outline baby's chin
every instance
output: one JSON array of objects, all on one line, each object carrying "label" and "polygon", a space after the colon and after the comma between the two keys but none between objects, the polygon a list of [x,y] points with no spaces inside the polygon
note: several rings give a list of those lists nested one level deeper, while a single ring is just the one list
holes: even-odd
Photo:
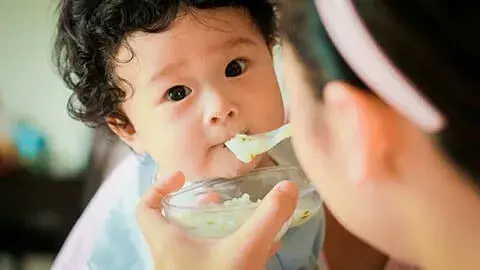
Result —
[{"label": "baby's chin", "polygon": [[[232,169],[228,172],[226,172],[230,174],[229,175],[225,177],[235,177],[247,174],[253,170],[261,168],[267,167],[268,161],[270,161],[271,160],[267,154],[263,154],[258,156],[248,163],[245,163],[239,160],[236,160],[235,164],[232,164]],[[270,166],[274,166],[274,165],[273,161]]]}]

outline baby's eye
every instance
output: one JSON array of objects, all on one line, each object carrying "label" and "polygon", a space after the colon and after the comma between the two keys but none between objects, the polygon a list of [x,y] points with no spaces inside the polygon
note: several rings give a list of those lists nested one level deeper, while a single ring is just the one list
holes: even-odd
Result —
[{"label": "baby's eye", "polygon": [[225,70],[225,76],[228,77],[237,77],[243,74],[245,71],[247,67],[247,61],[243,59],[238,59],[231,61],[227,66]]},{"label": "baby's eye", "polygon": [[191,89],[185,86],[179,85],[178,85],[169,89],[166,94],[168,100],[171,101],[176,102],[180,101],[189,95],[192,91]]}]

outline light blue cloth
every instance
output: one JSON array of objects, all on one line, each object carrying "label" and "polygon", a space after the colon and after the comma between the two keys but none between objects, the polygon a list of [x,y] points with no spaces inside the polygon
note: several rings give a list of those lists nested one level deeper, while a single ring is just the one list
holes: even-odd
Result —
[{"label": "light blue cloth", "polygon": [[[140,159],[130,157],[114,172],[94,198],[77,224],[56,260],[52,269],[70,270],[75,269],[92,269],[107,270],[130,269],[153,269],[153,262],[146,243],[136,221],[135,214],[135,206],[142,194],[149,188],[155,175],[156,169],[155,163],[148,157]],[[320,254],[324,236],[324,221],[322,213],[303,225],[289,230],[282,240],[282,249],[268,262],[267,269],[272,270],[323,269],[317,266],[318,256]],[[116,181],[120,178],[127,178],[123,181]],[[111,200],[105,198],[110,196]],[[136,162],[135,166],[131,165]]]}]

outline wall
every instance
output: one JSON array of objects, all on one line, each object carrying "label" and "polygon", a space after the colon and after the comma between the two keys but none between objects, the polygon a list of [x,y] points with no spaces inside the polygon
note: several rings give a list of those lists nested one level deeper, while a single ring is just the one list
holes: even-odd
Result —
[{"label": "wall", "polygon": [[9,119],[28,119],[43,129],[48,137],[53,160],[51,170],[56,175],[71,175],[82,169],[86,162],[90,146],[92,131],[81,124],[70,119],[66,113],[66,103],[69,93],[55,73],[51,63],[51,49],[55,24],[54,13],[57,1],[53,0],[17,0],[13,1],[1,0],[0,6],[0,106]]}]

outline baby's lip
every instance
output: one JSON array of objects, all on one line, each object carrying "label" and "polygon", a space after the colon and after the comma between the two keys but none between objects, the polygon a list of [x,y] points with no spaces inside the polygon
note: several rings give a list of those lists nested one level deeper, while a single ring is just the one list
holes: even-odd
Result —
[{"label": "baby's lip", "polygon": [[246,129],[239,130],[241,131],[236,132],[231,135],[225,140],[221,143],[218,145],[223,144],[224,147],[227,147],[225,146],[226,142],[227,142],[234,138],[235,138],[236,135],[241,134],[249,135],[251,134],[249,130],[245,128]]},{"label": "baby's lip", "polygon": [[244,129],[240,130],[242,131],[237,132],[237,134],[241,134],[250,135],[250,130],[246,128]]},{"label": "baby's lip", "polygon": [[219,148],[219,147],[223,148],[227,148],[226,143],[234,137],[231,137],[226,140],[221,141],[223,142],[217,143],[211,146],[211,148]]}]

